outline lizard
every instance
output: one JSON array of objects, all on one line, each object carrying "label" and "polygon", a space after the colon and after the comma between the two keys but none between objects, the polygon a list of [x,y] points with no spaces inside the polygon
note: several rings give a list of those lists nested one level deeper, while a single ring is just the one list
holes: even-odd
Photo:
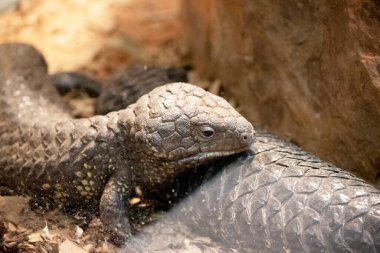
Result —
[{"label": "lizard", "polygon": [[168,182],[179,173],[216,159],[245,151],[254,140],[253,126],[224,99],[188,83],[171,83],[156,88],[124,109],[88,118],[74,119],[54,88],[50,83],[47,73],[47,65],[42,55],[34,47],[20,43],[7,43],[0,45],[0,181],[2,185],[14,189],[17,193],[29,195],[35,199],[61,207],[72,206],[82,209],[98,209],[100,219],[115,242],[122,242],[131,235],[127,200],[135,184],[141,184],[148,188],[154,188]]}]

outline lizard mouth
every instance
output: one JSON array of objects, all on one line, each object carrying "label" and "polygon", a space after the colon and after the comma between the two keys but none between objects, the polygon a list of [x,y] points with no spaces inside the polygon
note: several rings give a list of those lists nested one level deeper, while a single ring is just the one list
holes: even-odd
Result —
[{"label": "lizard mouth", "polygon": [[250,148],[249,147],[245,147],[240,149],[225,151],[221,151],[205,152],[201,152],[196,155],[179,159],[180,160],[169,162],[172,163],[183,164],[187,163],[194,164],[198,164],[205,161],[209,161],[214,160],[218,158],[224,157],[232,155],[246,151]]}]

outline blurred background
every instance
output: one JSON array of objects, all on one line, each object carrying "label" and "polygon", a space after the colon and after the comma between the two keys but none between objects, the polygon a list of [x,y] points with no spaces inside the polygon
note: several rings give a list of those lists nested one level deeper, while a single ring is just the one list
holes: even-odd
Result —
[{"label": "blurred background", "polygon": [[[376,0],[348,0],[342,1],[314,0],[306,1],[290,0],[284,1],[204,0],[42,0],[0,0],[0,42],[24,42],[32,44],[42,52],[47,60],[50,74],[61,71],[79,71],[102,81],[113,73],[124,70],[134,64],[176,66],[190,68],[189,77],[190,81],[226,98],[259,129],[263,129],[295,143],[318,157],[350,171],[378,187],[380,186],[380,2]],[[3,213],[19,213],[12,209]],[[98,252],[113,252],[101,248]]]},{"label": "blurred background", "polygon": [[22,41],[32,44],[44,54],[48,62],[50,72],[65,71],[78,71],[92,74],[99,78],[103,78],[116,71],[125,68],[130,64],[138,62],[177,65],[182,64],[182,58],[187,53],[181,35],[180,12],[180,0],[155,1],[149,0],[101,0],[97,1],[83,0],[78,1],[70,0],[51,1],[47,0],[28,0],[18,1],[6,0],[0,2],[0,8],[2,12],[0,16],[0,42],[11,41]]}]

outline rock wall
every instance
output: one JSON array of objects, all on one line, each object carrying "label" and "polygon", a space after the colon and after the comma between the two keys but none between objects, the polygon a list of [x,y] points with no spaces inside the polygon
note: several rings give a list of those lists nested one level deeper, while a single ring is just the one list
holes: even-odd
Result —
[{"label": "rock wall", "polygon": [[376,0],[320,0],[299,1],[295,0],[282,1],[266,0],[251,1],[245,0],[182,0],[183,10],[184,32],[189,42],[193,65],[204,77],[220,79],[225,90],[238,98],[245,114],[255,125],[292,140],[307,150],[326,160],[348,169],[374,183],[380,171],[380,1]]}]

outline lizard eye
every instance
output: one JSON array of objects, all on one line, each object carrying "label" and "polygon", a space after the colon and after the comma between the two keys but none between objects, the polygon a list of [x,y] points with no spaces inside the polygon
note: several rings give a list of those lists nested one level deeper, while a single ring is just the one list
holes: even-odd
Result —
[{"label": "lizard eye", "polygon": [[200,131],[202,137],[206,139],[209,139],[213,137],[215,133],[215,131],[212,127],[208,126],[201,126]]}]

